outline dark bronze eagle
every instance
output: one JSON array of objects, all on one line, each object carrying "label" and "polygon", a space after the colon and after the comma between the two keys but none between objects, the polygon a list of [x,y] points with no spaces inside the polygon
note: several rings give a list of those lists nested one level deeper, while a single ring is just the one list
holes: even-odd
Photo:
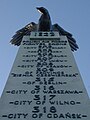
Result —
[{"label": "dark bronze eagle", "polygon": [[68,41],[72,51],[75,51],[79,48],[77,44],[75,39],[73,38],[72,34],[68,32],[58,25],[57,23],[52,25],[51,20],[49,13],[47,9],[43,7],[37,7],[37,9],[41,14],[41,16],[37,24],[33,22],[32,22],[28,24],[24,27],[16,32],[16,33],[12,38],[10,42],[12,44],[19,46],[21,43],[23,36],[28,35],[30,35],[30,32],[35,31],[58,31],[60,35],[63,35],[67,37]]}]

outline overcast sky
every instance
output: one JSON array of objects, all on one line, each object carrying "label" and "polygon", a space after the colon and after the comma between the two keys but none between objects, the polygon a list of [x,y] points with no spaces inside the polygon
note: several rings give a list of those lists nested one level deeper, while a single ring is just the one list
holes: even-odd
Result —
[{"label": "overcast sky", "polygon": [[46,7],[49,11],[52,19],[52,23],[57,23],[61,26],[66,30],[72,33],[75,39],[76,39],[80,49],[76,52],[74,53],[75,59],[84,82],[86,88],[89,95],[90,97],[90,76],[89,78],[90,72],[90,0],[0,0],[0,42],[1,40],[0,47],[0,94],[1,94],[8,77],[15,58],[19,47],[15,47],[9,44],[9,42],[11,38],[15,32],[16,31],[24,26],[30,22],[34,21],[35,22],[37,23],[40,16],[36,9],[37,6],[42,6]]}]

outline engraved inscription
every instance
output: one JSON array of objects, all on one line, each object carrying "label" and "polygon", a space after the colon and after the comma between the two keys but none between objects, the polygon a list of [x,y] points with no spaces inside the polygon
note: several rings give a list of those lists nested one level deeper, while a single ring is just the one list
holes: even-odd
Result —
[{"label": "engraved inscription", "polygon": [[59,32],[32,32],[30,36],[23,38],[21,46],[19,50],[20,50],[17,56],[14,67],[10,73],[9,83],[8,81],[5,90],[5,94],[7,98],[8,99],[2,103],[8,104],[6,106],[6,108],[3,104],[5,111],[4,109],[2,113],[0,116],[3,120],[7,120],[14,119],[19,120],[23,119],[32,120],[41,120],[39,119],[46,120],[53,119],[67,120],[71,119],[72,120],[83,119],[87,120],[88,116],[89,116],[88,112],[87,112],[81,109],[85,108],[86,111],[86,104],[85,106],[86,100],[83,96],[84,95],[85,97],[85,91],[82,82],[79,80],[81,79],[79,73],[75,64],[72,56],[69,49],[69,45],[67,39],[63,36],[59,36]]}]

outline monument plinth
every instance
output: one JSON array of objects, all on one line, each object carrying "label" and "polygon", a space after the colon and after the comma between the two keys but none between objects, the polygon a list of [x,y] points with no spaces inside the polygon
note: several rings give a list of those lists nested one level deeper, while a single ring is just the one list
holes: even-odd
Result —
[{"label": "monument plinth", "polygon": [[8,79],[4,90],[1,97],[0,104],[0,119],[3,120],[35,120],[55,120],[53,119],[60,120],[76,120],[74,119],[89,120],[90,118],[90,105],[89,98],[88,96],[81,77],[76,64],[72,53],[67,39],[65,36],[59,36],[59,32],[31,32],[31,36],[24,36],[21,45],[19,49],[14,63],[12,68]]}]

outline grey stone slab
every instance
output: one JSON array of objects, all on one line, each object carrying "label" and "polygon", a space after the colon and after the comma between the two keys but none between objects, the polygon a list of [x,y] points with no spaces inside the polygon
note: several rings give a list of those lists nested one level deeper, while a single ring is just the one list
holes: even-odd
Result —
[{"label": "grey stone slab", "polygon": [[59,36],[58,32],[32,32],[30,36],[24,36],[22,42],[22,43],[18,51],[17,55],[10,73],[6,84],[0,100],[0,119],[3,120],[35,120],[51,120],[49,119],[55,120],[53,119],[60,120],[79,120],[77,119],[85,120],[89,120],[90,118],[90,101],[86,90],[77,66],[73,55],[66,37],[64,36]]}]

